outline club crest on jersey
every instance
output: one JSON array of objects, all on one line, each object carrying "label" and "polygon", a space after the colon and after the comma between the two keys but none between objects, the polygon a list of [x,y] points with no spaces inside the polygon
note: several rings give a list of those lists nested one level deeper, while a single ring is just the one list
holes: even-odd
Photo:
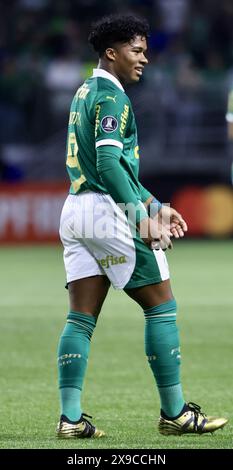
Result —
[{"label": "club crest on jersey", "polygon": [[112,116],[105,116],[101,121],[101,127],[103,130],[104,131],[108,133],[113,132],[118,128],[118,122],[116,118]]}]

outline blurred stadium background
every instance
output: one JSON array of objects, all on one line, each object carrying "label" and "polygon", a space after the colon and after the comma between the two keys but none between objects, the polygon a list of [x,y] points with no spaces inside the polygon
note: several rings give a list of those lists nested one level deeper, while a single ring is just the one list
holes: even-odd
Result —
[{"label": "blurred stadium background", "polygon": [[56,241],[58,223],[61,206],[69,186],[65,169],[65,141],[70,101],[76,89],[96,64],[96,58],[86,41],[91,21],[106,13],[132,11],[148,18],[151,28],[151,34],[149,42],[149,63],[142,81],[139,85],[128,89],[134,108],[138,124],[141,152],[141,180],[162,202],[172,202],[189,222],[189,236],[226,237],[233,235],[233,196],[231,183],[232,147],[227,138],[226,115],[228,94],[233,84],[233,0],[113,0],[106,2],[95,0],[10,0],[0,3],[0,177],[0,242]]}]

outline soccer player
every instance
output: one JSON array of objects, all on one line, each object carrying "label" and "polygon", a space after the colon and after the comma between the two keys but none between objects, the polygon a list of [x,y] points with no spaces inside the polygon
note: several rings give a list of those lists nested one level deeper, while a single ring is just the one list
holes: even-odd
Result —
[{"label": "soccer player", "polygon": [[158,388],[161,404],[161,413],[158,426],[159,432],[163,434],[201,433],[212,432],[226,424],[227,419],[209,417],[203,414],[197,404],[185,402],[180,381],[180,348],[176,320],[176,303],[171,290],[168,267],[164,250],[171,247],[170,237],[182,237],[187,229],[186,223],[174,209],[161,205],[149,191],[143,187],[138,178],[139,164],[139,150],[135,120],[131,104],[124,90],[125,84],[138,82],[148,61],[146,57],[148,26],[146,21],[129,15],[114,15],[101,19],[93,28],[88,39],[99,55],[99,63],[93,74],[77,91],[71,105],[67,143],[67,168],[71,182],[70,192],[64,205],[61,217],[60,234],[64,247],[64,259],[70,303],[70,309],[65,327],[60,339],[58,350],[59,383],[61,400],[61,415],[56,434],[65,438],[102,437],[105,433],[98,429],[88,420],[81,407],[81,393],[86,370],[91,340],[99,314],[110,285],[123,290],[142,307],[145,317],[145,351]]}]

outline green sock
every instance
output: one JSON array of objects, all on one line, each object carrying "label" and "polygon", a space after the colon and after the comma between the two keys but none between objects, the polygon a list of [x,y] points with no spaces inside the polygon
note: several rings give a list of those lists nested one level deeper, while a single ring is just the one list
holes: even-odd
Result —
[{"label": "green sock", "polygon": [[180,382],[180,352],[178,330],[176,324],[176,301],[172,300],[167,302],[145,310],[145,348],[149,364],[151,368],[157,384],[161,402],[161,408],[166,415],[171,418],[177,416],[182,409],[185,403],[182,392],[182,388]]},{"label": "green sock", "polygon": [[76,421],[80,418],[82,413],[80,400],[83,383],[86,370],[90,346],[90,342],[96,323],[95,317],[84,314],[80,312],[76,312],[70,311],[67,317],[67,322],[61,336],[58,348],[58,361],[59,383],[61,403],[61,414],[62,414],[72,421]]}]

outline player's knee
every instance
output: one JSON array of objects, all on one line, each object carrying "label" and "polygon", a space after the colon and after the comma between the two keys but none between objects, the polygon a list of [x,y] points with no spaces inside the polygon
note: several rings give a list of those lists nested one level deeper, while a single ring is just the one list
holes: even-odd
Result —
[{"label": "player's knee", "polygon": [[152,323],[156,322],[171,321],[176,321],[177,305],[176,301],[173,297],[172,299],[161,303],[152,307],[148,307],[144,309],[144,313],[146,321],[148,322],[152,321]]},{"label": "player's knee", "polygon": [[96,318],[97,319],[99,315],[101,310],[98,306],[88,303],[85,304],[85,302],[72,302],[71,300],[70,305],[70,310],[76,312],[82,313],[83,315],[92,316]]}]

